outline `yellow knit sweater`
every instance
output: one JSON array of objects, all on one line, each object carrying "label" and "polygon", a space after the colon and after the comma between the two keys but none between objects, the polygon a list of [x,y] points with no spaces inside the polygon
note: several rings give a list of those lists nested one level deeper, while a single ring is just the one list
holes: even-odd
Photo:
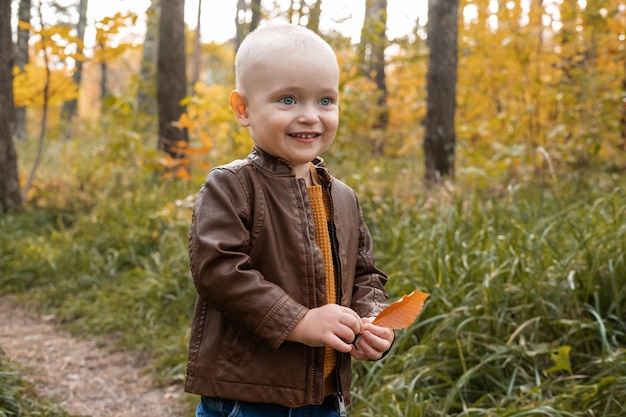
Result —
[{"label": "yellow knit sweater", "polygon": [[[335,276],[332,256],[331,243],[328,228],[328,222],[330,219],[330,204],[328,196],[324,193],[318,179],[313,165],[311,165],[311,177],[313,182],[312,186],[308,187],[308,192],[311,203],[315,226],[315,238],[317,243],[323,254],[325,270],[325,279],[326,297],[327,303],[336,303],[336,297]],[[337,361],[337,353],[333,348],[326,346],[324,356],[324,396],[329,395],[337,390],[336,382],[334,379],[334,371]]]}]

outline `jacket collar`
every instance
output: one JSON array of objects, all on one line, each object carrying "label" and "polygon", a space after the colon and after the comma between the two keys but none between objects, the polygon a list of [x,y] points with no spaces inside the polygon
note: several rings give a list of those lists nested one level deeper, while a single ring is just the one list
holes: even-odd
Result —
[{"label": "jacket collar", "polygon": [[[272,156],[256,145],[247,158],[259,169],[274,175],[285,176],[294,176],[295,174],[291,165],[285,160],[279,157]],[[331,177],[324,160],[318,156],[311,162],[315,167],[321,181],[326,182],[330,181]]]}]

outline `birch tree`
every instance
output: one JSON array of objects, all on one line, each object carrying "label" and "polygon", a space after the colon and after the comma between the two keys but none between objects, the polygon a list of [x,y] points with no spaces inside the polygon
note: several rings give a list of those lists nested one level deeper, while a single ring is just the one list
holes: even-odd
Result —
[{"label": "birch tree", "polygon": [[139,79],[140,77],[137,98],[137,108],[140,113],[144,113],[148,115],[153,115],[157,112],[155,103],[156,91],[154,80],[156,72],[158,49],[158,36],[160,16],[160,0],[152,0],[147,11],[147,26],[143,44],[141,64]]},{"label": "birch tree", "polygon": [[[18,11],[18,21],[17,38],[15,64],[18,68],[20,72],[24,72],[26,66],[29,62],[29,48],[28,43],[30,34],[31,0],[20,0]],[[26,106],[20,106],[15,109],[16,125],[16,135],[18,139],[26,139]]]},{"label": "birch tree", "polygon": [[[247,34],[255,30],[260,23],[262,14],[261,0],[250,0],[250,4],[245,0],[237,0],[237,9],[235,21],[236,29],[235,50],[239,49],[239,46]],[[250,12],[251,19],[248,21],[247,17],[249,13]]]},{"label": "birch tree", "polygon": [[[387,21],[387,0],[366,0],[366,8],[364,22],[362,28],[359,48],[362,70],[365,76],[371,79],[376,85],[376,104],[379,109],[379,114],[372,127],[379,131],[385,130],[388,126],[389,116],[387,105],[387,92],[385,66],[385,49],[387,45],[386,29]],[[379,155],[383,155],[384,147],[383,135],[378,135],[375,141],[374,148],[374,152]]]},{"label": "birch tree", "polygon": [[[72,78],[75,85],[76,85],[77,91],[80,91],[80,85],[82,77],[82,73],[83,61],[80,57],[83,53],[83,45],[87,20],[87,16],[88,0],[80,0],[78,6],[79,18],[76,27],[76,36],[79,41],[76,48],[76,52],[79,57],[76,62]],[[70,120],[76,116],[78,107],[78,98],[73,98],[72,100],[64,101],[62,109],[62,118]]]}]

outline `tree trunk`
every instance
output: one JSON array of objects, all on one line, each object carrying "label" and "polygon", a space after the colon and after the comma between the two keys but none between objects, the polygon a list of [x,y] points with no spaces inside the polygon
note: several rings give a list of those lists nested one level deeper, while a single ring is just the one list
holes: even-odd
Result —
[{"label": "tree trunk", "polygon": [[261,19],[261,0],[251,0],[250,8],[252,12],[252,16],[248,30],[248,34],[252,32],[259,26]]},{"label": "tree trunk", "polygon": [[194,35],[193,55],[192,82],[192,88],[200,80],[201,64],[202,43],[201,40],[201,11],[202,1],[198,0],[198,2],[196,28]]},{"label": "tree trunk", "polygon": [[260,23],[261,19],[261,0],[251,0],[250,2],[249,9],[252,14],[251,19],[249,23],[246,22],[246,17],[248,9],[246,5],[246,0],[237,0],[237,11],[235,20],[236,30],[235,50],[239,50],[238,49],[246,35],[256,29]]},{"label": "tree trunk", "polygon": [[[84,38],[87,19],[87,14],[88,0],[80,0],[79,5],[79,19],[76,27],[77,35],[76,35],[80,42],[77,46],[77,54],[82,56],[83,50],[82,43],[84,42]],[[61,115],[64,120],[68,121],[68,132],[70,131],[69,127],[71,127],[71,120],[77,115],[78,105],[78,98],[63,102],[63,105]],[[83,63],[80,59],[76,61],[76,66],[72,78],[75,85],[78,91],[79,92],[82,75],[82,69]]]},{"label": "tree trunk", "polygon": [[[30,30],[26,28],[22,28],[18,27],[17,32],[17,41],[15,65],[19,68],[20,72],[24,72],[25,67],[29,61],[29,48],[28,43],[30,34]],[[26,107],[19,107],[15,109],[16,122],[16,135],[18,139],[26,139]],[[31,0],[19,0],[18,20],[30,24],[31,12]]]},{"label": "tree trunk", "polygon": [[13,72],[14,54],[11,29],[11,0],[0,0],[0,211],[4,213],[21,208],[22,202],[20,190],[16,153],[13,138],[14,130],[15,111],[13,97]]},{"label": "tree trunk", "polygon": [[[622,149],[624,151],[626,151],[626,102],[622,107],[621,127]],[[626,53],[624,53],[625,56],[623,62],[624,69],[623,73],[622,84],[622,97],[626,97]]]},{"label": "tree trunk", "polygon": [[309,7],[309,13],[307,25],[307,28],[319,34],[319,28],[321,12],[321,0],[316,0],[313,6]]},{"label": "tree trunk", "polygon": [[429,0],[427,32],[428,36],[427,40],[430,51],[430,55],[427,76],[427,105],[426,128],[423,146],[425,157],[425,180],[430,184],[443,182],[445,176],[454,179],[455,173],[454,165],[455,153],[455,122],[457,67],[457,49],[459,0]]},{"label": "tree trunk", "polygon": [[[100,91],[100,99],[102,103],[104,110],[104,100],[108,94],[107,85],[107,81],[108,65],[106,59],[103,59],[100,65],[101,70]],[[103,51],[106,45],[101,45]]]},{"label": "tree trunk", "polygon": [[180,141],[188,142],[188,137],[186,129],[181,129],[174,125],[179,119],[181,114],[185,111],[185,107],[180,104],[181,100],[186,96],[186,69],[184,19],[184,0],[161,0],[161,11],[159,33],[159,48],[157,67],[157,96],[159,119],[159,128],[158,149],[165,151],[175,159],[183,156],[173,148]]},{"label": "tree trunk", "polygon": [[147,11],[147,26],[143,46],[140,74],[140,83],[137,95],[137,108],[140,114],[143,113],[149,116],[155,115],[156,111],[155,99],[156,95],[154,80],[156,72],[158,44],[158,30],[160,18],[160,0],[152,0],[151,4]]},{"label": "tree trunk", "polygon": [[[41,160],[46,132],[47,126],[47,118],[49,106],[50,90],[51,70],[50,59],[47,46],[49,42],[54,42],[49,34],[48,36],[41,36],[41,56],[43,59],[43,65],[45,69],[45,81],[43,91],[43,102],[38,145],[34,161],[31,168],[23,190],[22,198],[26,199],[34,180],[37,169]],[[42,5],[40,1],[37,9],[40,22],[43,22],[42,11]]]},{"label": "tree trunk", "polygon": [[246,0],[237,0],[237,8],[235,20],[236,29],[235,50],[238,50],[242,42],[245,37],[246,31],[246,24],[245,20],[246,8]]},{"label": "tree trunk", "polygon": [[[389,119],[389,114],[387,106],[387,93],[385,67],[385,49],[387,45],[386,31],[387,17],[387,0],[366,0],[366,6],[365,17],[361,33],[361,40],[359,48],[362,65],[363,74],[373,80],[377,87],[377,105],[380,110],[380,113],[372,128],[380,130],[386,129]],[[374,152],[380,156],[384,151],[384,144],[380,137],[374,145]]]}]

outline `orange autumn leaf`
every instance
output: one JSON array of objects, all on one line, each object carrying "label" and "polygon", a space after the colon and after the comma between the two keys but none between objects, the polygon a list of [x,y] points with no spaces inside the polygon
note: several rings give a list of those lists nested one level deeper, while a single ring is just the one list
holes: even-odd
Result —
[{"label": "orange autumn leaf", "polygon": [[204,145],[203,148],[206,148],[208,151],[212,149],[213,143],[210,137],[205,132],[201,131],[197,133],[199,133],[199,136]]},{"label": "orange autumn leaf", "polygon": [[429,294],[418,291],[414,291],[409,294],[404,296],[399,300],[391,304],[379,314],[373,322],[376,325],[393,329],[401,329],[409,327],[415,320],[421,311],[425,300],[429,297]]}]

